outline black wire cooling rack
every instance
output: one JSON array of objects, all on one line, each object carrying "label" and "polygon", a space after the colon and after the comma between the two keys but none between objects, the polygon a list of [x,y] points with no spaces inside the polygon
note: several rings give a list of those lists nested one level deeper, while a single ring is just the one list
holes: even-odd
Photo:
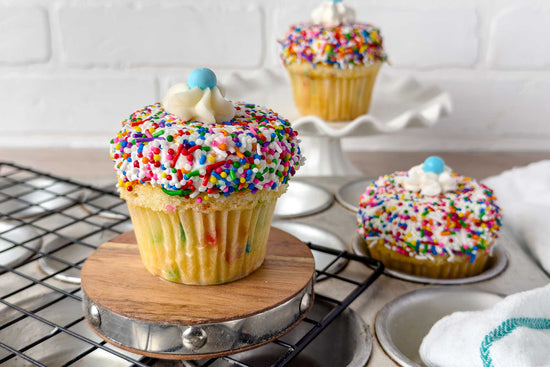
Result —
[{"label": "black wire cooling rack", "polygon": [[[95,366],[102,365],[141,366],[168,365],[166,361],[162,361],[129,353],[106,343],[88,327],[81,308],[80,270],[87,256],[103,243],[114,237],[131,229],[131,225],[125,203],[113,190],[93,187],[9,163],[0,163],[0,365],[29,366]],[[324,269],[317,270],[317,275],[341,283],[335,287],[348,290],[344,297],[339,299],[316,294],[316,299],[330,305],[319,319],[305,318],[300,325],[303,330],[296,342],[285,342],[283,337],[269,344],[277,346],[277,356],[267,364],[271,366],[283,366],[288,364],[325,330],[343,311],[379,277],[384,267],[379,262],[345,252],[337,251],[313,244],[308,244],[313,251],[318,251],[335,257]],[[368,269],[360,280],[343,277],[330,270],[341,259],[363,263]],[[198,366],[250,366],[237,355],[192,362]]]}]

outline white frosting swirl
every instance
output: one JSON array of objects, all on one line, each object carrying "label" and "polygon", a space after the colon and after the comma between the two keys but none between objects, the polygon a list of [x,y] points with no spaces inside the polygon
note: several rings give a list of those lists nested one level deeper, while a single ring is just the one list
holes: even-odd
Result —
[{"label": "white frosting swirl", "polygon": [[312,12],[312,19],[315,24],[321,24],[327,27],[333,27],[337,26],[341,24],[347,24],[355,22],[355,13],[353,9],[347,7],[341,2],[336,2],[328,1],[323,3],[317,8]]},{"label": "white frosting swirl", "polygon": [[173,114],[186,121],[191,120],[196,120],[205,123],[212,124],[219,123],[231,120],[235,115],[235,109],[232,103],[225,99],[218,87],[208,88],[202,89],[198,87],[190,89],[186,83],[181,83],[173,86],[169,89],[164,98],[163,103],[164,109],[169,113]]},{"label": "white frosting swirl", "polygon": [[403,183],[403,187],[407,190],[416,192],[420,191],[421,194],[427,196],[435,196],[445,192],[456,190],[458,186],[457,179],[451,175],[452,169],[445,165],[444,171],[439,174],[432,172],[425,172],[423,168],[423,164],[420,164],[411,168],[408,172],[408,177],[404,178]]}]

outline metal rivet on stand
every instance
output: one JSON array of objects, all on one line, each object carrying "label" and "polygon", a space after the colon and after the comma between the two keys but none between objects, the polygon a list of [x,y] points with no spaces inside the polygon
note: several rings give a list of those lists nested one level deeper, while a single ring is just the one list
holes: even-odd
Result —
[{"label": "metal rivet on stand", "polygon": [[182,334],[183,345],[188,349],[195,350],[199,349],[205,345],[207,341],[207,336],[206,332],[202,329],[197,327],[188,327]]},{"label": "metal rivet on stand", "polygon": [[97,328],[98,327],[101,325],[101,317],[99,311],[99,310],[96,305],[92,304],[89,309],[89,320],[92,325]]},{"label": "metal rivet on stand", "polygon": [[310,297],[309,290],[303,295],[303,296],[301,300],[300,307],[300,312],[303,313],[304,313],[309,309],[311,296]]}]

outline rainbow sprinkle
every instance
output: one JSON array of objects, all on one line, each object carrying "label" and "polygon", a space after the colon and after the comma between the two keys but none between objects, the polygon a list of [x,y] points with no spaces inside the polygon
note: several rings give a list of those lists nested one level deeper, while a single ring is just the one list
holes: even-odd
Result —
[{"label": "rainbow sprinkle", "polygon": [[196,121],[183,121],[176,116],[165,111],[160,103],[146,107],[133,113],[130,117],[122,122],[122,128],[115,138],[111,140],[110,154],[119,178],[119,186],[131,192],[136,184],[148,184],[161,187],[166,194],[196,199],[200,201],[209,197],[227,196],[235,192],[256,192],[260,190],[277,190],[281,184],[285,184],[301,165],[302,159],[297,133],[290,127],[290,123],[272,111],[253,104],[235,103],[236,115],[232,120],[214,125],[205,125]]},{"label": "rainbow sprinkle", "polygon": [[383,49],[383,41],[379,30],[371,25],[359,23],[339,25],[335,27],[328,27],[318,24],[305,23],[292,26],[283,39],[278,42],[282,45],[281,58],[285,64],[298,63],[310,63],[314,65],[320,65],[331,66],[344,69],[351,68],[355,65],[367,65],[379,61],[387,61],[387,56]]},{"label": "rainbow sprinkle", "polygon": [[408,172],[398,172],[378,178],[371,183],[360,198],[360,208],[357,216],[358,232],[366,239],[381,239],[390,244],[393,250],[408,256],[449,255],[449,262],[455,254],[470,254],[472,262],[478,251],[489,251],[488,245],[496,239],[501,225],[501,214],[492,190],[470,178],[452,174],[457,180],[458,186],[456,190],[443,193],[437,196],[424,196],[417,192],[406,190],[401,182],[408,176]]}]

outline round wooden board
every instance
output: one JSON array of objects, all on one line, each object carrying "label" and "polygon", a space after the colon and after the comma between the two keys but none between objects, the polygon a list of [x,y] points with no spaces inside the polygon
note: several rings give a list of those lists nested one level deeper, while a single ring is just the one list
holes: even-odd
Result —
[{"label": "round wooden board", "polygon": [[307,286],[315,272],[313,255],[307,246],[294,237],[273,227],[270,233],[266,258],[263,265],[252,274],[240,280],[225,284],[209,286],[186,285],[168,282],[149,273],[142,264],[133,230],[121,235],[100,246],[84,263],[81,273],[82,289],[93,302],[107,310],[131,319],[162,324],[181,324],[186,325],[216,323],[245,318],[273,308],[290,299]]}]

